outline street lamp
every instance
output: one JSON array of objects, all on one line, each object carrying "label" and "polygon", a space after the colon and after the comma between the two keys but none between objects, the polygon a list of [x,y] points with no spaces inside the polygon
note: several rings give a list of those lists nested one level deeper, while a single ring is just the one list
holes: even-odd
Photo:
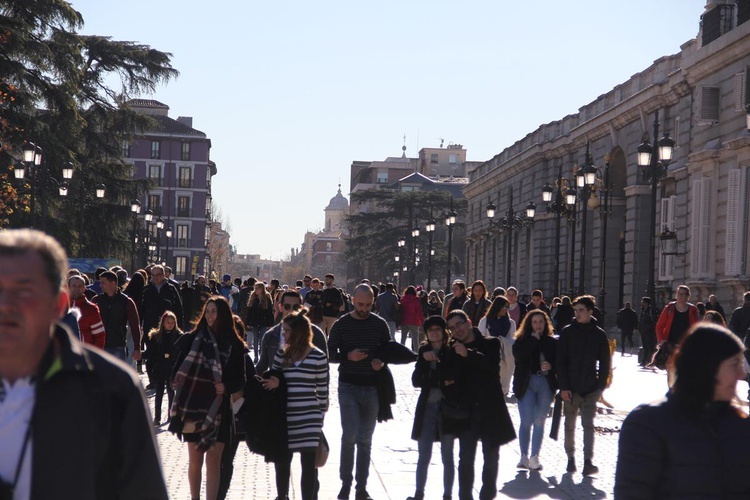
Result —
[{"label": "street lamp", "polygon": [[667,132],[659,141],[655,140],[659,135],[658,109],[654,113],[653,134],[656,148],[648,142],[648,136],[644,133],[644,141],[637,149],[637,161],[643,172],[644,178],[651,180],[651,210],[649,238],[649,257],[647,295],[655,301],[655,282],[656,240],[657,214],[656,209],[658,181],[666,176],[668,166],[671,161],[675,142]]},{"label": "street lamp", "polygon": [[62,169],[62,175],[63,179],[70,180],[71,178],[72,180],[74,168],[73,170],[73,165],[71,162],[67,162],[63,168]]},{"label": "street lamp", "polygon": [[[402,252],[406,244],[406,241],[404,237],[401,237],[397,242],[398,251],[398,255],[396,257],[396,262],[401,261]],[[406,261],[403,262],[403,267],[402,271],[405,273],[407,270]],[[401,290],[401,273],[399,276],[398,289]]]},{"label": "street lamp", "polygon": [[558,165],[558,174],[555,183],[557,189],[553,199],[554,187],[548,183],[543,186],[542,191],[542,200],[546,205],[546,212],[555,214],[556,223],[555,228],[555,255],[553,277],[554,275],[554,296],[560,296],[560,255],[561,221],[564,215],[570,222],[573,211],[573,207],[576,201],[576,190],[562,176],[562,167],[563,163],[561,160]]},{"label": "street lamp", "polygon": [[132,214],[133,220],[132,240],[131,253],[131,275],[135,270],[135,259],[136,241],[137,237],[136,235],[138,219],[137,217],[141,210],[141,204],[137,199],[133,199],[130,203],[130,209]]},{"label": "street lamp", "polygon": [[433,234],[435,230],[435,225],[436,223],[432,216],[432,209],[431,211],[430,218],[427,223],[425,229],[428,234],[428,261],[427,284],[426,288],[429,293],[431,285],[432,269],[433,241]]},{"label": "street lamp", "polygon": [[587,226],[588,202],[592,192],[592,188],[596,182],[598,169],[592,164],[594,163],[590,154],[590,144],[587,142],[584,164],[584,166],[579,168],[576,175],[577,183],[581,190],[581,219],[582,225],[580,258],[579,271],[578,294],[581,295],[585,294],[586,251],[587,235]]},{"label": "street lamp", "polygon": [[157,234],[156,232],[156,259],[157,263],[160,263],[161,257],[160,253],[161,241],[161,232],[165,226],[164,220],[159,216],[156,223]]},{"label": "street lamp", "polygon": [[416,285],[417,278],[416,269],[418,263],[418,259],[417,240],[420,234],[420,229],[417,223],[411,232],[412,238],[413,262],[412,271],[412,284]]},{"label": "street lamp", "polygon": [[169,250],[170,252],[170,242],[173,235],[173,231],[172,227],[167,227],[166,232],[165,230],[166,244],[166,250],[165,257],[166,265],[170,266]]},{"label": "street lamp", "polygon": [[445,222],[448,229],[448,254],[447,265],[446,288],[446,294],[451,288],[451,275],[452,253],[452,244],[453,228],[456,223],[457,218],[457,214],[453,208],[453,197],[450,198],[450,211],[445,216]]},{"label": "street lamp", "polygon": [[526,207],[526,217],[520,217],[517,212],[513,209],[513,188],[511,185],[510,189],[508,209],[504,217],[496,221],[494,219],[496,208],[492,202],[488,203],[486,210],[486,214],[491,227],[497,227],[507,232],[507,258],[506,281],[508,285],[511,285],[512,241],[512,236],[513,230],[532,225],[534,220],[536,206],[531,201]]}]

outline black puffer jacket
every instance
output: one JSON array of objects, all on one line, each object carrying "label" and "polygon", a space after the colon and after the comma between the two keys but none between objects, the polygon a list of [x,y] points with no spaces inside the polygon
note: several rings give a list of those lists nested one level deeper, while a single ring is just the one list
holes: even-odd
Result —
[{"label": "black puffer jacket", "polygon": [[715,402],[700,415],[690,415],[677,405],[672,396],[655,403],[638,407],[624,421],[620,435],[614,494],[616,500],[681,499],[750,499],[750,453],[750,420],[727,403]]},{"label": "black puffer jacket", "polygon": [[611,360],[607,335],[597,324],[596,320],[592,317],[590,323],[579,323],[574,321],[562,330],[559,337],[556,365],[559,385],[561,391],[569,390],[581,396],[585,396],[596,391],[604,391],[611,364]]}]

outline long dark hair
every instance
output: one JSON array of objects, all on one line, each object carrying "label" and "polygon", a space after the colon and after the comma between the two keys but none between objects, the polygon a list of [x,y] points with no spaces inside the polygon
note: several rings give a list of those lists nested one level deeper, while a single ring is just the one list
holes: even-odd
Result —
[{"label": "long dark hair", "polygon": [[284,365],[288,366],[294,362],[300,360],[307,350],[312,346],[313,333],[310,321],[306,315],[306,309],[296,313],[292,313],[283,319],[283,323],[287,324],[292,332],[286,340],[286,344],[283,348],[284,352]]},{"label": "long dark hair", "polygon": [[525,316],[518,328],[515,335],[515,339],[519,340],[531,335],[533,331],[531,322],[533,317],[539,315],[543,316],[545,323],[545,330],[542,336],[554,336],[554,328],[551,320],[549,316],[544,310],[535,309],[528,312]]},{"label": "long dark hair", "polygon": [[212,303],[216,305],[217,309],[217,318],[214,327],[211,331],[215,334],[218,340],[222,338],[224,339],[237,340],[244,344],[241,333],[236,330],[232,311],[226,299],[222,296],[215,295],[208,298],[198,319],[195,324],[195,330],[209,330],[205,316],[207,307]]},{"label": "long dark hair", "polygon": [[485,316],[489,322],[490,318],[491,319],[497,318],[501,309],[509,305],[508,299],[503,296],[496,296],[492,301],[491,306],[486,310]]},{"label": "long dark hair", "polygon": [[744,352],[745,348],[741,340],[728,329],[719,325],[706,322],[700,322],[693,326],[686,334],[679,345],[670,363],[670,367],[676,371],[676,379],[671,391],[677,403],[689,410],[700,411],[713,401],[716,383],[716,375],[722,362],[740,353]]}]

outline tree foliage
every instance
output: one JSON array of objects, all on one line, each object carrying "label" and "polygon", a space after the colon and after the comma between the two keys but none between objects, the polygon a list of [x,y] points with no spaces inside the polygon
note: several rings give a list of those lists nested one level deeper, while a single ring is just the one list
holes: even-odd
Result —
[{"label": "tree foliage", "polygon": [[[442,283],[447,265],[447,244],[445,216],[450,210],[451,204],[461,219],[465,213],[467,204],[465,199],[452,200],[447,191],[412,191],[402,192],[387,190],[367,190],[352,193],[352,205],[358,205],[360,212],[347,218],[349,234],[346,240],[346,255],[352,267],[349,275],[367,277],[378,280],[393,280],[393,270],[401,269],[405,263],[409,269],[408,277],[420,284],[427,276],[427,265],[428,235],[424,226],[431,217],[435,220],[436,230],[433,235],[432,277]],[[412,275],[413,246],[412,229],[419,225],[420,233],[417,244],[421,257],[416,276]],[[397,265],[394,258],[399,253],[397,242],[402,237],[408,244],[401,250],[401,262]],[[461,256],[455,250],[461,246],[459,238],[454,238],[454,265]],[[462,226],[457,224],[456,229]]]},{"label": "tree foliage", "polygon": [[[20,151],[25,143],[31,142],[43,148],[43,165],[39,171],[60,184],[63,164],[72,163],[75,170],[67,200],[59,197],[53,181],[44,182],[41,177],[36,180],[37,198],[44,194],[49,203],[47,231],[57,237],[73,256],[125,256],[129,251],[130,214],[127,204],[134,191],[130,166],[122,160],[122,142],[155,125],[151,119],[123,105],[128,99],[153,92],[158,85],[177,77],[179,73],[170,65],[171,55],[134,42],[113,40],[107,36],[83,35],[77,32],[83,27],[83,16],[63,0],[0,0],[0,154],[0,171],[8,172],[21,157]],[[17,211],[7,220],[11,226],[29,225],[30,218]],[[107,191],[105,201],[97,201],[94,196],[95,186],[104,183]],[[27,183],[10,187],[28,194],[31,186]]]}]

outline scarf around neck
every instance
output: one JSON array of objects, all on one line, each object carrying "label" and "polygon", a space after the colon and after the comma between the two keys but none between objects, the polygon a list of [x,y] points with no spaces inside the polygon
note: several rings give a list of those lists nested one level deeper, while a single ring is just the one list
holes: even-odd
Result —
[{"label": "scarf around neck", "polygon": [[204,451],[208,449],[215,443],[217,439],[222,417],[220,409],[224,396],[216,394],[215,384],[222,382],[222,361],[226,361],[229,355],[221,352],[215,337],[205,328],[196,333],[189,352],[180,366],[173,380],[173,384],[176,389],[174,400],[170,414],[184,421],[196,422],[200,439],[198,443],[198,448]]}]

